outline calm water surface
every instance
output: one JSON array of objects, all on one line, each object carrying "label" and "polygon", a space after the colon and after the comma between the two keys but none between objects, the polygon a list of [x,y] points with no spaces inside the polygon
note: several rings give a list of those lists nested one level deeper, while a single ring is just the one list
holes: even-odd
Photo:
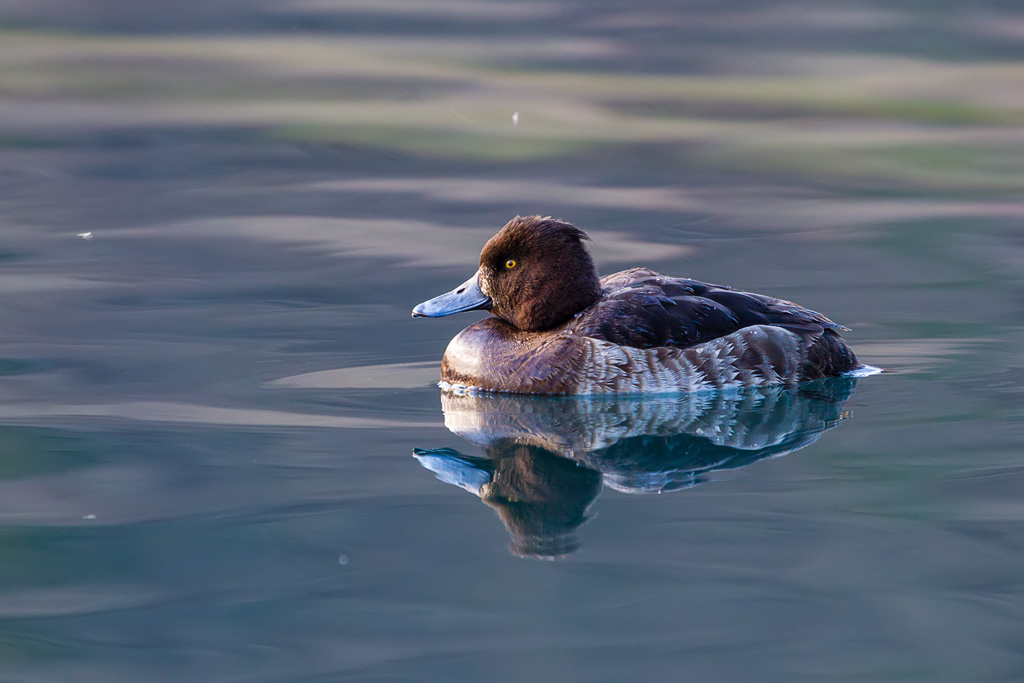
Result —
[{"label": "calm water surface", "polygon": [[[700,3],[450,2],[226,2],[6,3],[0,12],[0,679],[12,681],[664,680],[741,681],[1012,681],[1024,679],[1024,100],[1024,15],[1012,6],[740,3],[725,10]],[[733,396],[589,401],[442,397],[434,384],[446,341],[479,315],[412,321],[410,307],[468,277],[483,242],[515,213],[556,214],[590,231],[603,274],[634,264],[794,299],[854,329],[846,336],[864,361],[887,369],[875,377]]]}]

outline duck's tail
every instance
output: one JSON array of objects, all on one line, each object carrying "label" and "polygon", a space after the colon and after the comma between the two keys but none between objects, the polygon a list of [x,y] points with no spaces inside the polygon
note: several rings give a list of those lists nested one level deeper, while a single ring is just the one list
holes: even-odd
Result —
[{"label": "duck's tail", "polygon": [[839,376],[863,367],[852,350],[834,329],[824,329],[821,334],[805,339],[807,356],[801,371],[801,381],[810,381],[827,377]]}]

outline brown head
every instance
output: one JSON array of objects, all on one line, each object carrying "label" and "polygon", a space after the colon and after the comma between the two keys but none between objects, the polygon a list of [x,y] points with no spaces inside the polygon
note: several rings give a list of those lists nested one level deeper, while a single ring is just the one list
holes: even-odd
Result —
[{"label": "brown head", "polygon": [[566,222],[551,218],[538,216],[524,217],[517,216],[504,226],[501,231],[488,241],[481,252],[479,271],[465,283],[451,292],[421,304],[414,309],[412,314],[433,317],[474,309],[484,308],[523,331],[542,331],[558,326],[595,303],[602,294],[595,265],[582,241],[589,239],[585,232]]}]

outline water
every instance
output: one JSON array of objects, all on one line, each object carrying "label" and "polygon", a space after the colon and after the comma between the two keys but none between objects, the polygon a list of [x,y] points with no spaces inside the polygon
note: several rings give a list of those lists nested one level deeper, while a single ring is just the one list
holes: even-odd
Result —
[{"label": "water", "polygon": [[[0,12],[0,679],[15,681],[667,680],[1008,681],[1024,678],[1024,362],[1023,65],[1019,11],[1011,4],[876,7],[870,3],[687,5],[469,1],[421,6],[410,3],[7,3]],[[412,321],[410,307],[465,280],[484,241],[515,213],[556,214],[590,231],[602,273],[637,264],[796,300],[854,329],[845,335],[864,361],[887,369],[880,375],[786,392],[691,401],[445,403],[434,385],[445,343],[477,314]]]}]

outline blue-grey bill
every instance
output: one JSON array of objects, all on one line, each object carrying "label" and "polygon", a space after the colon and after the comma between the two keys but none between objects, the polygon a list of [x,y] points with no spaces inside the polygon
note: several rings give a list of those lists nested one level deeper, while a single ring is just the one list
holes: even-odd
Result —
[{"label": "blue-grey bill", "polygon": [[466,311],[481,309],[489,309],[491,305],[491,299],[480,290],[479,283],[479,270],[472,277],[460,286],[449,292],[419,304],[412,311],[413,317],[440,317]]}]

